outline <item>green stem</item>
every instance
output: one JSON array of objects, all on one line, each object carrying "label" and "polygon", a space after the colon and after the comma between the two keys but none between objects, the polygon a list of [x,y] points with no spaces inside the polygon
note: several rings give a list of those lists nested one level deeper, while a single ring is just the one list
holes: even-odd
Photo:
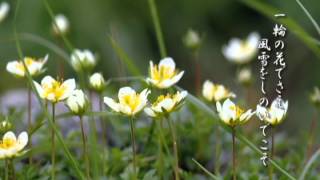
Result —
[{"label": "green stem", "polygon": [[236,149],[235,144],[235,129],[233,126],[232,131],[232,157],[233,163],[232,168],[233,166],[233,170],[232,177],[233,175],[233,180],[236,180],[236,154],[235,150],[236,152],[235,147]]},{"label": "green stem", "polygon": [[86,169],[87,179],[91,179],[90,176],[90,167],[88,155],[88,151],[86,141],[86,137],[83,124],[83,117],[81,116],[79,116],[80,122],[81,130],[83,145],[83,157],[86,165]]},{"label": "green stem", "polygon": [[[55,178],[55,132],[53,128],[52,127],[51,134],[51,163],[52,167],[51,172],[51,179],[54,180]],[[53,126],[55,126],[55,103],[52,103],[52,118]]]},{"label": "green stem", "polygon": [[179,180],[180,179],[179,176],[179,164],[178,155],[177,140],[175,130],[173,126],[174,126],[172,122],[168,119],[170,118],[166,118],[171,132],[173,144],[174,155],[175,161],[174,166],[175,180]]},{"label": "green stem", "polygon": [[[163,158],[163,148],[162,139],[162,135],[160,131],[160,127],[161,128],[159,123],[161,122],[158,122],[159,133],[158,134],[158,152],[159,150],[158,154],[159,152],[158,157],[158,167],[157,165],[158,169],[159,179],[162,180],[163,178],[163,163],[164,165]],[[156,122],[154,121],[158,121],[154,119],[153,121]]]},{"label": "green stem", "polygon": [[[32,149],[32,138],[31,138],[32,124],[31,120],[32,116],[31,118],[32,114],[31,116],[32,111],[31,110],[32,104],[31,100],[32,102],[31,95],[31,87],[28,87],[28,129],[29,133],[27,133],[31,136],[28,138],[30,138],[28,142],[29,143],[28,145],[29,149]],[[29,157],[29,165],[33,164],[32,163],[32,155],[30,152]]]},{"label": "green stem", "polygon": [[8,159],[5,159],[5,180],[8,180],[9,176],[9,170]]},{"label": "green stem", "polygon": [[167,55],[166,49],[162,32],[157,10],[155,0],[148,0],[149,4],[149,8],[151,12],[152,19],[154,24],[154,26],[156,33],[158,44],[160,50],[160,54],[162,58],[166,57]]},{"label": "green stem", "polygon": [[[272,125],[270,129],[271,133],[270,131],[271,135],[271,154],[270,159],[272,159],[273,161],[274,157],[274,150],[275,152],[274,147],[274,128]],[[273,168],[274,167],[270,166],[269,171],[269,180],[272,180],[273,178]]]},{"label": "green stem", "polygon": [[136,165],[136,148],[135,135],[134,124],[134,120],[132,117],[130,120],[131,139],[132,146],[133,160],[133,172],[134,180],[138,179],[137,178]]},{"label": "green stem", "polygon": [[16,180],[16,176],[14,164],[13,159],[9,159],[8,161],[9,167],[11,173],[10,180]]},{"label": "green stem", "polygon": [[220,131],[219,127],[217,127],[216,132],[216,136],[215,140],[216,138],[215,153],[215,160],[214,158],[215,164],[215,174],[219,174],[220,168],[220,158],[221,150],[221,146],[220,142],[221,144],[220,138],[221,140]]},{"label": "green stem", "polygon": [[[101,130],[102,136],[102,145],[104,145],[107,147],[103,148],[103,153],[102,160],[103,158],[102,165],[102,170],[103,174],[105,171],[105,167],[106,153],[108,153],[108,138],[107,131],[108,127],[105,122],[105,120],[103,116],[101,116],[100,119]],[[103,112],[103,95],[101,92],[99,95],[99,111],[102,112]]]}]

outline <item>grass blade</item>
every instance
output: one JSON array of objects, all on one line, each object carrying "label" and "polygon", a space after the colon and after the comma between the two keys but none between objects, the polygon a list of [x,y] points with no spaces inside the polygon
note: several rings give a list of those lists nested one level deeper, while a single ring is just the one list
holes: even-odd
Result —
[{"label": "grass blade", "polygon": [[192,158],[192,160],[198,167],[199,165],[199,168],[203,170],[208,176],[215,180],[221,180],[221,178],[220,178],[217,176],[216,176],[209,171],[198,162],[196,160]]},{"label": "grass blade", "polygon": [[293,19],[289,17],[283,18],[276,18],[275,19],[274,14],[280,13],[281,11],[267,4],[262,1],[254,0],[241,0],[240,2],[244,3],[244,4],[253,9],[264,15],[272,20],[285,25],[290,31],[294,34],[311,50],[312,50],[315,55],[319,58],[320,58],[320,48],[311,36],[297,23]]},{"label": "grass blade", "polygon": [[299,180],[304,180],[307,173],[311,167],[314,162],[316,162],[317,159],[320,155],[320,149],[318,149],[311,157],[305,166],[299,178]]},{"label": "grass blade", "polygon": [[300,1],[301,0],[296,0],[297,3],[301,8],[307,16],[315,28],[319,35],[320,35],[320,28],[316,21],[315,20],[309,12]]},{"label": "grass blade", "polygon": [[151,12],[152,19],[154,26],[156,34],[158,44],[160,52],[161,57],[163,58],[167,56],[167,54],[166,49],[162,32],[157,10],[155,0],[148,0],[150,12]]}]

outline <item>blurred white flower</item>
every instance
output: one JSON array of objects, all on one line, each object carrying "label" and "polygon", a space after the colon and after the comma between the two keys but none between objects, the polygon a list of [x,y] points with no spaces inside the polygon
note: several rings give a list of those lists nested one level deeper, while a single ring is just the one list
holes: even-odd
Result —
[{"label": "blurred white flower", "polygon": [[77,71],[85,70],[88,71],[92,70],[93,68],[96,64],[96,59],[93,53],[89,50],[83,50],[75,49],[71,55],[71,63],[74,69]]},{"label": "blurred white flower", "polygon": [[8,14],[10,9],[10,5],[6,2],[2,2],[0,5],[0,23],[6,18]]},{"label": "blurred white flower", "polygon": [[258,45],[260,37],[258,33],[254,32],[250,34],[249,35],[246,40],[241,40],[237,38],[234,38],[230,40],[228,45],[224,46],[222,49],[223,54],[226,58],[228,60],[237,64],[244,64],[250,62],[256,54],[258,49]]},{"label": "blurred white flower", "polygon": [[82,90],[77,89],[76,91],[75,89],[67,99],[66,103],[71,112],[77,115],[83,115],[83,114],[86,110],[88,106],[88,100],[86,96],[83,92]]},{"label": "blurred white flower", "polygon": [[215,84],[208,80],[206,80],[203,85],[202,92],[203,97],[207,100],[216,102],[229,98],[235,98],[236,96],[234,93],[229,90],[224,86],[219,84]]},{"label": "blurred white flower", "polygon": [[58,35],[62,34],[66,34],[69,30],[69,21],[66,16],[63,15],[63,14],[59,14],[55,16],[54,21],[52,24],[52,28],[54,33]]},{"label": "blurred white flower", "polygon": [[180,104],[181,104],[188,94],[187,91],[178,92],[175,94],[171,94],[163,95],[159,96],[155,102],[150,106],[152,107],[146,107],[144,110],[144,112],[148,115],[152,117],[156,117],[161,116],[174,111],[179,108]]},{"label": "blurred white flower", "polygon": [[62,101],[68,98],[76,88],[76,84],[74,79],[69,79],[63,82],[58,81],[51,77],[51,76],[47,76],[43,78],[41,82],[41,85],[39,84],[35,81],[34,82],[35,87],[41,98],[48,100],[54,103],[59,102],[57,101]]},{"label": "blurred white flower", "polygon": [[94,74],[90,76],[89,80],[91,88],[92,88],[97,91],[99,92],[103,91],[103,90],[105,87],[106,83],[104,78],[102,74],[100,73],[94,73]]},{"label": "blurred white flower", "polygon": [[149,68],[150,73],[150,77],[147,78],[147,82],[150,83],[156,87],[161,89],[168,88],[177,83],[182,77],[184,73],[184,71],[180,72],[177,69],[176,71],[175,63],[173,59],[169,57],[166,57],[160,61],[159,65],[154,65],[152,61],[150,61],[150,70]]},{"label": "blurred white flower", "polygon": [[121,113],[128,116],[133,116],[140,112],[146,106],[147,102],[147,98],[150,93],[149,89],[144,89],[140,94],[130,87],[124,87],[119,89],[118,95],[119,103],[108,97],[104,97],[104,103],[110,107],[113,111]]},{"label": "blurred white flower", "polygon": [[[23,60],[31,76],[35,76],[40,74],[44,72],[45,70],[43,67],[47,61],[48,59],[48,55],[44,56],[46,57],[36,60],[33,58],[29,57],[25,57]],[[7,63],[6,70],[12,74],[18,77],[25,77],[26,73],[26,70],[22,61],[11,61]]]},{"label": "blurred white flower", "polygon": [[319,106],[320,106],[320,91],[318,87],[314,87],[314,89],[312,93],[310,95],[310,100],[314,105]]},{"label": "blurred white flower", "polygon": [[232,127],[236,126],[237,125],[241,125],[247,122],[255,113],[250,109],[245,112],[245,111],[238,106],[236,106],[230,99],[228,99],[223,102],[222,106],[220,102],[219,102],[216,103],[217,111],[221,120],[226,124]]},{"label": "blurred white flower", "polygon": [[199,33],[193,30],[194,29],[189,29],[183,39],[184,44],[186,47],[191,49],[192,50],[196,50],[200,47],[201,43],[201,39],[199,34],[197,34]]},{"label": "blurred white flower", "polygon": [[269,109],[266,108],[259,105],[257,105],[256,113],[259,118],[266,121],[267,122],[274,126],[279,124],[283,121],[286,116],[288,108],[288,101],[284,101],[284,100],[280,98],[276,98],[272,103]]},{"label": "blurred white flower", "polygon": [[21,152],[27,144],[28,142],[28,136],[27,132],[23,132],[19,134],[18,139],[16,138],[15,134],[11,131],[5,133],[2,140],[0,144],[0,159],[3,159],[15,157],[21,155]]},{"label": "blurred white flower", "polygon": [[252,73],[250,68],[243,68],[238,72],[237,77],[237,79],[240,84],[241,82],[241,84],[246,86],[251,84],[252,80]]}]

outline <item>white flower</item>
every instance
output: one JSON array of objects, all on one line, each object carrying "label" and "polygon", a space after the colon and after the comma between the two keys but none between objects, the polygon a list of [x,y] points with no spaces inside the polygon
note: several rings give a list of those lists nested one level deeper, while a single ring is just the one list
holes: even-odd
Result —
[{"label": "white flower", "polygon": [[260,119],[264,120],[274,126],[279,124],[283,121],[286,116],[288,108],[288,101],[284,101],[284,100],[280,98],[276,98],[272,103],[269,109],[266,108],[259,105],[257,105],[257,109],[256,111],[257,115]]},{"label": "white flower", "polygon": [[67,105],[71,112],[77,115],[81,115],[85,112],[88,105],[88,100],[86,96],[83,92],[84,91],[80,90],[76,89],[78,90],[74,90],[70,96],[68,98],[66,102]]},{"label": "white flower", "polygon": [[52,24],[52,26],[54,33],[58,35],[60,34],[64,34],[68,32],[69,30],[69,22],[67,18],[63,14],[59,14],[55,16],[54,21]]},{"label": "white flower", "polygon": [[243,68],[238,72],[237,77],[238,82],[239,82],[244,85],[249,85],[251,83],[252,79],[252,73],[250,68]]},{"label": "white flower", "polygon": [[178,92],[175,94],[167,94],[166,96],[162,95],[157,98],[156,102],[155,102],[150,106],[152,107],[146,107],[144,110],[146,114],[152,117],[162,116],[163,115],[172,112],[178,108],[180,104],[182,104],[183,101],[188,94],[187,91]]},{"label": "white flower", "polygon": [[106,84],[105,81],[105,80],[102,74],[100,73],[93,73],[95,74],[91,75],[89,79],[90,85],[93,89],[99,92],[100,92],[104,89]]},{"label": "white flower", "polygon": [[258,45],[260,37],[258,33],[254,32],[250,34],[246,40],[241,40],[237,38],[235,38],[231,39],[228,45],[223,47],[222,51],[224,55],[229,61],[239,64],[243,64],[247,63],[252,60],[258,49]]},{"label": "white flower", "polygon": [[41,98],[48,100],[55,103],[59,101],[62,101],[68,98],[76,88],[76,84],[74,79],[69,79],[63,82],[58,81],[51,77],[51,76],[47,76],[43,78],[41,82],[41,85],[34,81],[34,86],[35,84],[36,89],[39,94]]},{"label": "white flower", "polygon": [[15,135],[12,131],[8,131],[10,132],[5,133],[2,140],[0,144],[0,159],[10,158],[21,155],[20,154],[20,153],[27,144],[28,142],[28,134],[25,132],[20,133],[20,134],[17,139]]},{"label": "white flower", "polygon": [[86,70],[90,71],[96,64],[96,59],[93,53],[89,50],[83,50],[75,49],[71,55],[71,63],[73,67],[76,71]]},{"label": "white flower", "polygon": [[186,47],[191,49],[194,50],[198,49],[199,48],[201,43],[201,39],[198,33],[195,31],[191,29],[189,29],[186,34],[183,40],[184,43]]},{"label": "white flower", "polygon": [[6,18],[8,14],[10,9],[10,5],[6,2],[2,2],[0,5],[0,23]]},{"label": "white flower", "polygon": [[[44,56],[46,57],[36,60],[34,58],[26,57],[23,60],[31,76],[35,76],[40,74],[46,70],[44,69],[43,68],[48,59],[48,55]],[[11,61],[7,63],[6,69],[7,71],[17,76],[18,77],[25,77],[26,73],[26,70],[22,61]]]},{"label": "white flower", "polygon": [[236,96],[236,95],[222,85],[218,84],[213,84],[211,81],[207,80],[206,80],[203,85],[202,92],[203,95],[206,100],[211,101],[215,101],[215,102],[223,100],[229,98],[235,98]]},{"label": "white flower", "polygon": [[168,88],[177,83],[182,77],[184,73],[184,71],[180,72],[177,69],[176,71],[175,63],[173,59],[169,57],[162,59],[159,64],[160,65],[154,65],[152,61],[150,61],[150,76],[151,77],[147,78],[147,82],[161,89]]},{"label": "white flower", "polygon": [[119,90],[118,95],[119,102],[114,101],[113,99],[108,97],[104,97],[104,103],[110,107],[110,108],[116,112],[118,112],[129,116],[133,116],[140,112],[146,105],[148,100],[147,99],[147,98],[150,93],[149,89],[144,89],[140,94],[130,87],[124,87]]},{"label": "white flower", "polygon": [[234,104],[230,99],[228,99],[224,101],[223,105],[219,102],[216,103],[217,109],[217,111],[221,120],[226,124],[232,127],[236,126],[237,125],[241,125],[247,122],[255,113],[250,109],[246,111],[246,112],[239,107]]}]

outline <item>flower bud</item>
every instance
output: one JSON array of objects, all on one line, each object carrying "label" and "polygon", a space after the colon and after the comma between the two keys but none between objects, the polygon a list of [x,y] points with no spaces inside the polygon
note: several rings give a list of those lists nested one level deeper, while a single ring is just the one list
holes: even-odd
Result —
[{"label": "flower bud", "polygon": [[245,86],[249,86],[252,82],[252,74],[251,69],[247,68],[242,68],[238,73],[237,75],[237,79],[239,83]]},{"label": "flower bud", "polygon": [[5,120],[1,122],[0,123],[0,132],[5,132],[11,130],[12,126],[12,125],[9,121]]},{"label": "flower bud", "polygon": [[67,18],[62,14],[59,14],[55,16],[54,21],[52,24],[52,27],[53,31],[56,35],[60,35],[65,34],[69,31],[69,22]]},{"label": "flower bud", "polygon": [[100,73],[94,73],[94,74],[90,76],[89,80],[91,88],[95,90],[96,91],[100,92],[103,91],[104,87],[105,89],[105,84],[106,86],[105,80],[102,74]]},{"label": "flower bud", "polygon": [[80,70],[87,71],[91,71],[96,64],[96,59],[94,55],[91,51],[87,50],[81,50],[78,49],[74,50],[71,56],[71,63],[73,67],[76,71],[82,71]]},{"label": "flower bud", "polygon": [[186,47],[191,49],[192,50],[196,50],[200,47],[201,43],[201,39],[198,33],[195,31],[191,29],[189,29],[183,39],[183,42]]},{"label": "flower bud", "polygon": [[8,14],[10,9],[10,5],[6,2],[2,2],[0,5],[0,22],[1,22],[6,18]]},{"label": "flower bud", "polygon": [[86,111],[88,104],[88,100],[86,96],[83,92],[82,90],[74,90],[70,96],[68,98],[66,102],[67,105],[71,112],[75,114],[76,115],[84,115],[82,114]]}]

